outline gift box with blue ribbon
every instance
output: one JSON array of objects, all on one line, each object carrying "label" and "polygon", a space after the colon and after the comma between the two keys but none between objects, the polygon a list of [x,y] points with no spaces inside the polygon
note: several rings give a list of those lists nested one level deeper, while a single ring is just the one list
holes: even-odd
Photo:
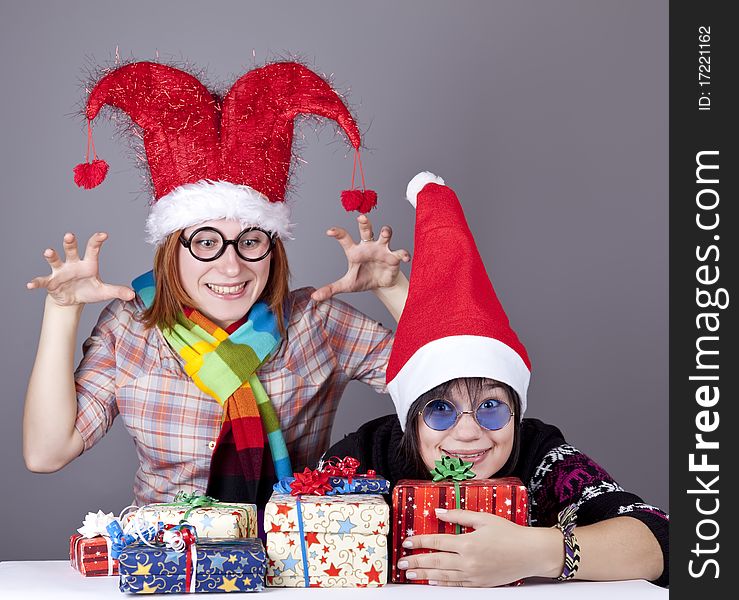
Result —
[{"label": "gift box with blue ribbon", "polygon": [[362,476],[323,473],[307,470],[279,483],[265,509],[264,524],[267,535],[267,564],[266,581],[268,586],[285,587],[360,587],[385,585],[387,579],[387,536],[389,529],[390,512],[389,505],[377,491],[389,490],[389,482],[373,474]]},{"label": "gift box with blue ribbon", "polygon": [[238,592],[261,591],[264,586],[266,556],[262,542],[257,538],[210,540],[196,541],[180,551],[161,544],[148,545],[140,541],[125,547],[119,558],[120,591],[130,593],[177,593]]}]

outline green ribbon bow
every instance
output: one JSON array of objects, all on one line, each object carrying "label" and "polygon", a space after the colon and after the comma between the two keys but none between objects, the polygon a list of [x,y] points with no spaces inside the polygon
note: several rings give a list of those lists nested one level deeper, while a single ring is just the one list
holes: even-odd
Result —
[{"label": "green ribbon bow", "polygon": [[444,456],[439,460],[435,461],[435,468],[431,472],[434,482],[449,479],[455,481],[463,481],[467,479],[471,479],[475,477],[475,473],[471,471],[472,463],[464,461],[456,457]]},{"label": "green ribbon bow", "polygon": [[[235,510],[241,510],[245,507],[219,503],[217,499],[197,492],[189,493],[180,490],[176,495],[173,503],[163,503],[158,506],[185,507],[189,507],[180,520],[180,524],[187,522],[190,515],[195,509],[216,506],[224,508]],[[250,516],[247,511],[247,531],[250,527]]]},{"label": "green ribbon bow", "polygon": [[[434,482],[445,480],[452,480],[455,491],[455,509],[461,509],[460,498],[461,493],[459,481],[475,478],[475,474],[471,469],[473,463],[464,461],[457,457],[444,456],[439,460],[435,461],[435,467],[431,472]],[[455,524],[456,535],[461,533],[461,525]]]}]

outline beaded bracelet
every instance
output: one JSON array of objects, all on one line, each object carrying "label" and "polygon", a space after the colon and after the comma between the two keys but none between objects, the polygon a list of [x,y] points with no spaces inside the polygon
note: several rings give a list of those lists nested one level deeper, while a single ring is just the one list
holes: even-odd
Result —
[{"label": "beaded bracelet", "polygon": [[553,526],[561,531],[564,537],[564,545],[565,557],[563,570],[561,574],[557,577],[557,581],[563,581],[573,579],[578,569],[580,560],[580,548],[574,533],[576,523],[577,509],[577,504],[571,504],[562,510],[558,515],[558,522]]}]

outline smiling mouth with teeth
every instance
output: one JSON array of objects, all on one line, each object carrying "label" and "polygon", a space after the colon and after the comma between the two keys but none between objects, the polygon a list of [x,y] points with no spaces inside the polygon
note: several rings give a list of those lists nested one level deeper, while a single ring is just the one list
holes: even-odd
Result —
[{"label": "smiling mouth with teeth", "polygon": [[462,459],[473,459],[481,456],[486,453],[490,449],[486,449],[475,452],[453,452],[443,449],[442,449],[444,453],[452,457],[456,457]]},{"label": "smiling mouth with teeth", "polygon": [[239,293],[243,290],[246,285],[246,281],[236,285],[230,286],[223,286],[212,284],[207,283],[206,285],[209,289],[218,294],[225,295],[234,295]]}]

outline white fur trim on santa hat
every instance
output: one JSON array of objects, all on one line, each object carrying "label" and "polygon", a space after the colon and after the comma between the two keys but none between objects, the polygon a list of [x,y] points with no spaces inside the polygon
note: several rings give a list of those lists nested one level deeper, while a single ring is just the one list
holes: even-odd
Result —
[{"label": "white fur trim on santa hat", "polygon": [[516,417],[521,418],[526,408],[530,372],[520,355],[511,348],[497,339],[481,336],[460,335],[441,338],[428,343],[416,351],[387,386],[395,406],[402,429],[405,430],[408,412],[412,404],[424,393],[445,382],[461,377],[480,377],[493,379],[508,384],[519,394],[521,414]]},{"label": "white fur trim on santa hat", "polygon": [[179,186],[155,202],[146,221],[147,241],[155,245],[161,244],[169,234],[193,225],[199,224],[210,220],[231,219],[239,220],[244,227],[257,226],[277,234],[280,239],[292,239],[289,206],[284,202],[270,202],[267,197],[252,188],[223,181],[202,180],[198,182]]},{"label": "white fur trim on santa hat", "polygon": [[435,183],[441,185],[445,185],[444,180],[430,172],[421,172],[414,177],[409,183],[406,192],[406,197],[415,209],[417,205],[417,194],[429,183]]}]

